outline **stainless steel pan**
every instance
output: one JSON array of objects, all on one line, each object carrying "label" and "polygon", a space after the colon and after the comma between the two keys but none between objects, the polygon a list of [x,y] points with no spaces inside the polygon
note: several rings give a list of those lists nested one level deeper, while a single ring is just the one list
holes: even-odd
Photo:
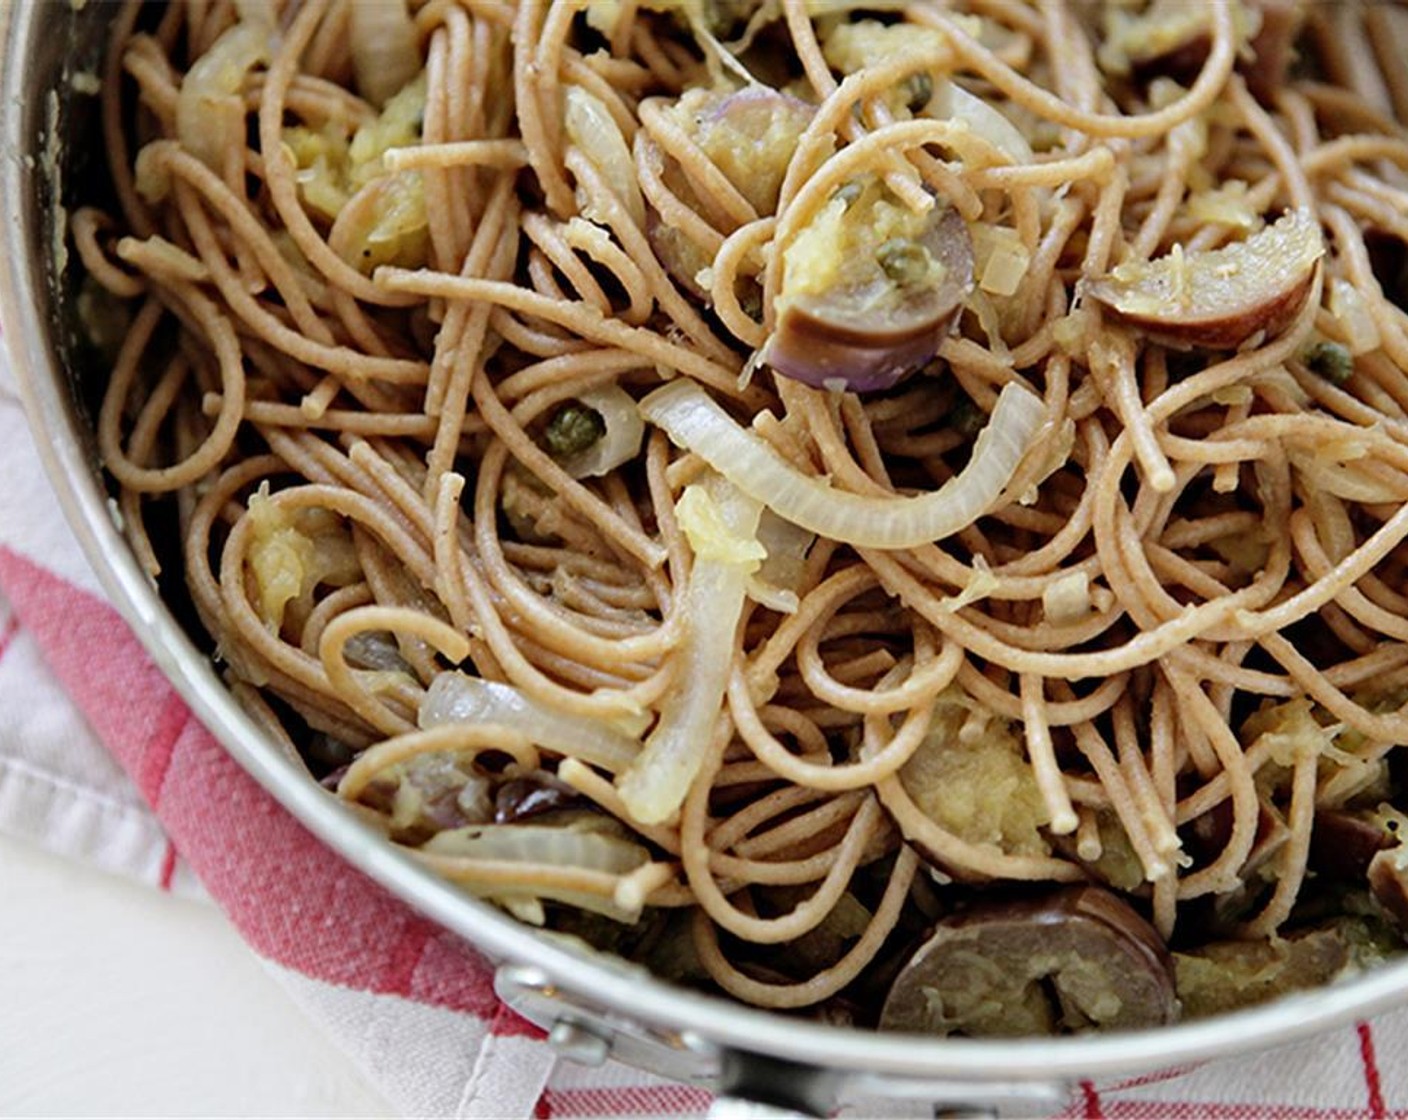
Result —
[{"label": "stainless steel pan", "polygon": [[673,988],[609,957],[572,952],[437,879],[369,831],[286,760],[246,717],[138,567],[115,521],[93,445],[93,403],[101,371],[82,367],[73,333],[73,269],[55,266],[56,201],[73,205],[102,177],[96,99],[74,93],[72,74],[97,70],[113,4],[29,0],[0,7],[4,54],[0,181],[5,259],[0,271],[0,316],[26,407],[60,506],[112,599],[160,666],[203,721],[247,771],[327,845],[413,906],[468,940],[498,965],[497,990],[514,1008],[549,1031],[552,1044],[568,1057],[589,1064],[615,1058],[665,1076],[719,1090],[719,1114],[747,1115],[747,1100],[820,1116],[849,1098],[897,1097],[930,1102],[939,1111],[1034,1114],[1058,1109],[1081,1078],[1138,1073],[1272,1046],[1326,1030],[1408,999],[1408,959],[1342,983],[1242,1013],[1141,1033],[1013,1041],[945,1040],[879,1034],[806,1022]]}]

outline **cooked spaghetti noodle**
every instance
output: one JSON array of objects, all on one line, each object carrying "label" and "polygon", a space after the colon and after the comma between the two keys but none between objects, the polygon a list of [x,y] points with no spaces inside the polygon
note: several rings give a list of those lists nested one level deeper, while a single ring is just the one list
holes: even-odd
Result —
[{"label": "cooked spaghetti noodle", "polygon": [[[930,929],[962,929],[994,891],[1091,882],[1118,894],[1179,952],[1178,995],[1195,1012],[1197,966],[1394,904],[1391,872],[1326,872],[1316,840],[1346,834],[1393,855],[1395,748],[1408,743],[1408,157],[1404,7],[1213,0],[1206,5],[983,0],[945,4],[787,0],[188,1],[155,10],[129,1],[116,17],[101,93],[114,205],[73,215],[95,341],[119,337],[97,431],[135,550],[174,596],[183,585],[237,696],[272,739],[378,828],[442,874],[527,921],[574,933],[745,1001],[875,1023],[886,986]],[[1129,1024],[1062,989],[1055,1017],[985,1019],[950,991],[926,1029],[983,1031]],[[177,556],[153,525],[176,518],[184,546]]]}]

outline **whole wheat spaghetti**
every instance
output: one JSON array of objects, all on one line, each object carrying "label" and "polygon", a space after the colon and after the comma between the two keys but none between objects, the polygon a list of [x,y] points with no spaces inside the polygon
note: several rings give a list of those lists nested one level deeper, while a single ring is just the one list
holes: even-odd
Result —
[{"label": "whole wheat spaghetti", "polygon": [[[102,94],[113,203],[73,215],[90,334],[112,363],[97,432],[136,551],[173,600],[189,602],[236,694],[270,737],[379,831],[458,884],[518,916],[758,1005],[895,1028],[991,1034],[1153,1024],[1325,981],[1388,950],[1408,902],[1396,848],[1408,706],[1408,162],[1403,75],[1408,9],[1391,3],[1317,7],[1292,0],[874,3],[749,0],[199,0],[151,8],[129,1],[115,17]],[[1021,931],[1050,929],[1044,957]]]}]

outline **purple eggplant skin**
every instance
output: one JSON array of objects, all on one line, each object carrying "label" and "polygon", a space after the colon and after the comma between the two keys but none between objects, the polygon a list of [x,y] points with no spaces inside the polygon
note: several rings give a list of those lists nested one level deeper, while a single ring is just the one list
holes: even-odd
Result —
[{"label": "purple eggplant skin", "polygon": [[1309,854],[1310,867],[1317,872],[1340,881],[1351,882],[1362,879],[1367,875],[1372,862],[1378,853],[1397,843],[1386,830],[1366,815],[1344,810],[1322,809],[1315,814]]},{"label": "purple eggplant skin", "polygon": [[1076,886],[982,904],[940,923],[932,936],[914,954],[893,983],[881,1014],[880,1028],[917,1033],[1016,1036],[1089,1029],[1139,1029],[1173,1022],[1179,1015],[1170,955],[1156,931],[1134,910],[1111,892],[1095,886]]},{"label": "purple eggplant skin", "polygon": [[513,778],[499,785],[495,791],[493,816],[495,823],[503,824],[520,822],[545,814],[564,810],[584,808],[590,803],[572,787],[546,772],[538,772],[524,777]]},{"label": "purple eggplant skin", "polygon": [[[816,107],[788,94],[759,85],[730,93],[699,89],[689,91],[668,110],[710,161],[762,216],[775,212],[780,188],[798,140],[812,119]],[[669,225],[652,209],[648,217],[647,232],[653,250],[675,282],[694,299],[706,303],[710,294],[698,283],[698,275],[712,264],[712,255],[688,237],[683,229]],[[642,137],[642,156],[680,199],[697,210],[703,209],[689,181],[679,165],[647,137]],[[731,227],[718,232],[731,233]]]},{"label": "purple eggplant skin", "polygon": [[952,209],[937,202],[924,230],[912,241],[943,269],[938,283],[913,285],[906,291],[902,279],[894,282],[891,299],[860,298],[842,285],[834,290],[797,296],[780,303],[775,330],[766,345],[763,359],[779,374],[818,388],[840,388],[861,393],[888,389],[932,359],[956,323],[973,284],[974,258],[972,242],[965,221]]},{"label": "purple eggplant skin", "polygon": [[1386,914],[1401,931],[1408,932],[1408,847],[1398,846],[1377,853],[1368,864],[1367,878],[1372,896]]},{"label": "purple eggplant skin", "polygon": [[951,322],[935,323],[933,331],[907,338],[876,336],[849,339],[820,316],[785,312],[780,318],[779,329],[765,359],[775,372],[816,388],[838,388],[859,393],[881,391],[892,387],[934,357]]}]

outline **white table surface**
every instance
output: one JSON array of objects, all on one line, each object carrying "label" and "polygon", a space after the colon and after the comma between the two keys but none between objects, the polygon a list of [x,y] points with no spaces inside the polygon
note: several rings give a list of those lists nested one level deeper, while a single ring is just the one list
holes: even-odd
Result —
[{"label": "white table surface", "polygon": [[281,991],[214,906],[181,899],[42,852],[32,846],[0,836],[0,1116],[112,1116],[367,1117],[392,1115],[388,1104]]}]

